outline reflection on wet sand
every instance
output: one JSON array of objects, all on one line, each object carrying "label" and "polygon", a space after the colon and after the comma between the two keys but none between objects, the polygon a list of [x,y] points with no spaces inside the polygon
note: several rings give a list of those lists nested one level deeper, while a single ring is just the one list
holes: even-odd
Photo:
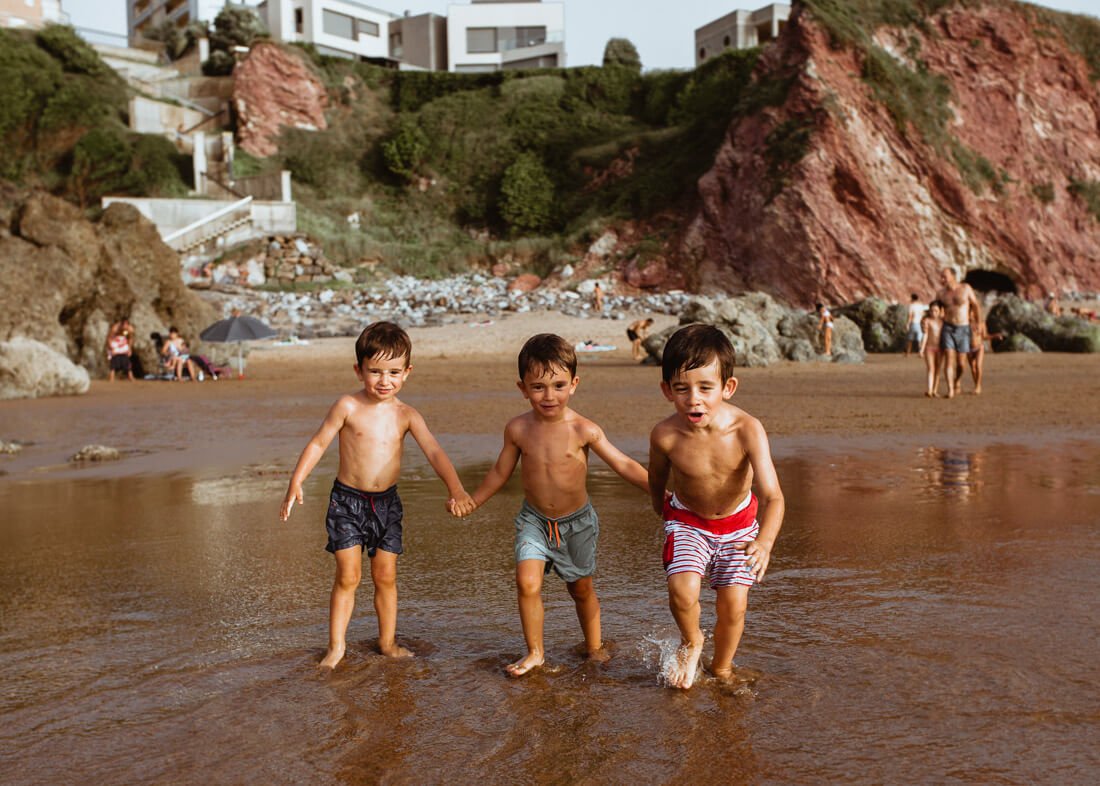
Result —
[{"label": "reflection on wet sand", "polygon": [[[399,640],[418,656],[398,664],[375,653],[368,587],[362,587],[344,664],[326,678],[315,669],[323,650],[331,558],[324,550],[323,509],[332,466],[318,468],[298,519],[283,525],[275,516],[286,475],[261,465],[222,475],[170,475],[0,484],[1,713],[0,762],[7,783],[52,783],[63,758],[67,780],[116,782],[439,782],[658,782],[715,777],[727,782],[1084,781],[1098,764],[1092,739],[1098,717],[1092,687],[1100,676],[1092,604],[1100,585],[1100,445],[1074,442],[1036,447],[1004,445],[837,452],[810,449],[778,462],[789,515],[766,582],[755,593],[738,662],[747,681],[726,687],[705,677],[687,694],[660,687],[661,656],[676,642],[659,562],[660,528],[643,497],[598,464],[589,489],[603,521],[597,582],[614,657],[602,666],[581,659],[572,602],[557,579],[545,582],[547,667],[515,681],[500,672],[523,648],[512,581],[512,517],[521,500],[513,486],[464,522],[446,516],[430,469],[413,463],[401,488],[407,511],[406,554],[401,558]],[[486,466],[464,466],[465,482],[482,476]]]}]

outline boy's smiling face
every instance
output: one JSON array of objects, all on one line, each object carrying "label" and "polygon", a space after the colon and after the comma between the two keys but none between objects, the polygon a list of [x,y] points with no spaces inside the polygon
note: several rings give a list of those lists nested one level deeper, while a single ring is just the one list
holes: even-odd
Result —
[{"label": "boy's smiling face", "polygon": [[732,397],[738,385],[735,377],[722,381],[719,361],[716,357],[706,365],[688,370],[681,370],[675,374],[669,382],[662,381],[661,388],[664,395],[674,406],[678,414],[686,420],[691,427],[703,429],[709,426],[725,401]]},{"label": "boy's smiling face", "polygon": [[411,370],[405,355],[393,358],[383,358],[379,356],[365,359],[361,366],[354,366],[356,375],[364,385],[364,389],[368,396],[377,401],[381,401],[395,398],[401,389]]},{"label": "boy's smiling face", "polygon": [[580,378],[570,376],[568,369],[556,366],[550,366],[541,373],[535,370],[529,370],[517,384],[518,388],[531,405],[536,416],[544,420],[556,420],[563,417],[571,396],[575,391]]}]

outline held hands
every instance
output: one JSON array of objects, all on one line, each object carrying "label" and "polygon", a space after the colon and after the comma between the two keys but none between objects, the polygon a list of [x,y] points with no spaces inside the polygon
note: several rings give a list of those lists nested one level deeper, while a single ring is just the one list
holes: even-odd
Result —
[{"label": "held hands", "polygon": [[287,521],[293,504],[296,502],[300,505],[304,503],[304,496],[300,486],[292,483],[288,489],[280,510],[280,520]]},{"label": "held hands", "polygon": [[446,505],[447,509],[453,516],[461,518],[467,516],[478,506],[469,494],[464,491],[460,494],[447,500]]},{"label": "held hands", "polygon": [[757,540],[736,544],[735,547],[746,552],[746,565],[757,582],[762,582],[770,561],[770,547]]}]

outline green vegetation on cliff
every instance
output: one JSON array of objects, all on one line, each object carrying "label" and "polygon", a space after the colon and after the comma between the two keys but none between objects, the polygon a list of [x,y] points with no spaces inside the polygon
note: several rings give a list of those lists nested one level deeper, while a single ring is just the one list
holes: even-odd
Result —
[{"label": "green vegetation on cliff", "polygon": [[17,183],[43,187],[85,206],[95,204],[103,194],[163,195],[187,192],[181,173],[186,162],[166,139],[130,132],[126,126],[127,90],[123,82],[71,28],[54,24],[34,33],[0,29],[0,144],[5,152],[0,158],[0,176]]}]

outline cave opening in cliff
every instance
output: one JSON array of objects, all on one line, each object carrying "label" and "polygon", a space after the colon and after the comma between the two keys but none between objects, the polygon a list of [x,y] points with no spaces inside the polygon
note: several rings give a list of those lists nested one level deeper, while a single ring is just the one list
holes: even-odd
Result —
[{"label": "cave opening in cliff", "polygon": [[1017,294],[1017,287],[1015,281],[1007,275],[993,271],[976,269],[968,272],[963,280],[975,290],[982,293],[989,292]]}]

